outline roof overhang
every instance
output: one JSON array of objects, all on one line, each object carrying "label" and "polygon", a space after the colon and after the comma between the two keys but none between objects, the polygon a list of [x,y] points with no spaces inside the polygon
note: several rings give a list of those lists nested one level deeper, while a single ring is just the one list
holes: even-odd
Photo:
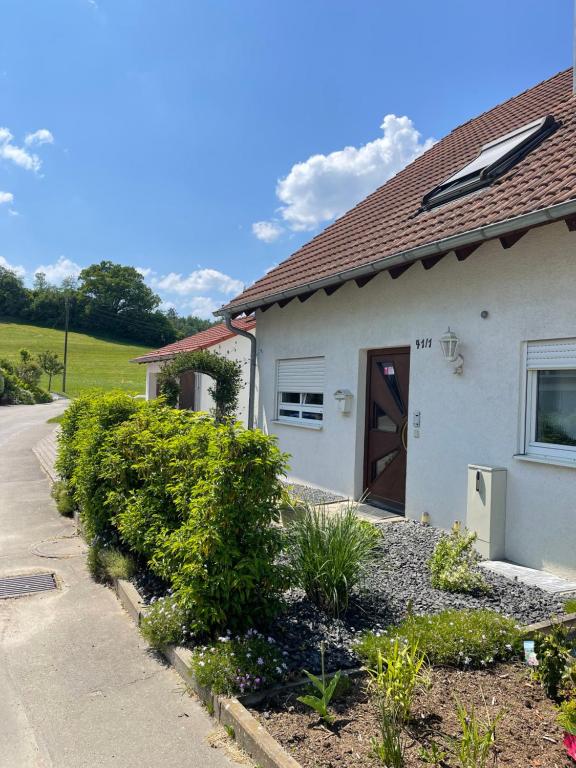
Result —
[{"label": "roof overhang", "polygon": [[342,271],[321,279],[304,283],[292,288],[222,308],[213,313],[217,316],[234,318],[242,314],[250,314],[260,307],[269,306],[277,302],[291,299],[306,293],[311,293],[350,281],[373,276],[377,273],[396,267],[432,257],[444,255],[449,252],[464,248],[515,233],[525,232],[529,229],[565,219],[576,214],[576,198],[571,200],[549,207],[473,229],[400,252],[352,269]]}]

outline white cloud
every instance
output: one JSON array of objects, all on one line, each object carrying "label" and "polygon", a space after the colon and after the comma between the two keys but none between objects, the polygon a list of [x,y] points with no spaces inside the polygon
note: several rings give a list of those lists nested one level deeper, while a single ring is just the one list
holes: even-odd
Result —
[{"label": "white cloud", "polygon": [[359,147],[349,146],[326,155],[318,154],[294,165],[286,177],[280,179],[275,190],[281,204],[279,212],[289,228],[294,231],[313,230],[321,224],[339,216],[376,189],[434,143],[432,139],[423,140],[410,119],[390,114],[384,118],[381,126],[382,136]]},{"label": "white cloud", "polygon": [[218,302],[211,298],[206,296],[196,296],[182,305],[180,310],[181,314],[188,314],[200,317],[206,319],[214,320],[213,312],[221,306],[222,302]]},{"label": "white cloud", "polygon": [[136,266],[135,268],[137,272],[145,278],[147,278],[155,274],[154,270],[150,268],[145,268]]},{"label": "white cloud", "polygon": [[26,275],[26,271],[24,267],[17,265],[13,265],[8,262],[4,257],[0,256],[0,266],[12,271],[19,277],[23,277]]},{"label": "white cloud", "polygon": [[30,146],[46,144],[54,144],[54,139],[53,134],[47,129],[40,129],[36,131],[27,134],[25,138],[24,142],[26,146]]},{"label": "white cloud", "polygon": [[271,243],[278,239],[284,230],[280,225],[272,221],[260,221],[252,224],[252,232],[256,238],[266,243]]},{"label": "white cloud", "polygon": [[152,278],[150,282],[154,289],[184,296],[196,293],[208,293],[215,292],[226,295],[235,295],[243,290],[243,283],[217,270],[211,269],[198,269],[185,276],[179,273],[172,272],[158,278]]},{"label": "white cloud", "polygon": [[8,211],[9,215],[13,217],[19,217],[20,215],[20,213],[16,210],[12,208],[11,207]]},{"label": "white cloud", "polygon": [[0,191],[0,205],[13,202],[14,198],[13,194],[9,192]]},{"label": "white cloud", "polygon": [[[36,172],[40,170],[42,162],[38,155],[24,148],[19,146],[13,142],[14,136],[8,128],[4,127],[0,127],[0,159],[6,160],[13,163],[18,166],[31,171]],[[53,143],[54,139],[50,131],[46,129],[41,129],[35,132],[27,134],[24,144],[28,147],[49,143]]]},{"label": "white cloud", "polygon": [[54,284],[60,284],[65,278],[72,277],[77,277],[82,269],[82,267],[64,256],[60,256],[55,264],[41,265],[35,269],[34,274],[44,273],[48,282]]}]

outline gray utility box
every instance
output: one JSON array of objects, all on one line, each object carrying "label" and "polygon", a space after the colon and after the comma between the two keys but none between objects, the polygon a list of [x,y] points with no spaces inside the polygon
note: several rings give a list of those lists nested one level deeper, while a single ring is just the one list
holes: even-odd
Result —
[{"label": "gray utility box", "polygon": [[504,559],[505,553],[506,501],[507,469],[474,465],[468,465],[468,485],[466,527],[477,534],[476,548],[483,557],[492,560]]}]

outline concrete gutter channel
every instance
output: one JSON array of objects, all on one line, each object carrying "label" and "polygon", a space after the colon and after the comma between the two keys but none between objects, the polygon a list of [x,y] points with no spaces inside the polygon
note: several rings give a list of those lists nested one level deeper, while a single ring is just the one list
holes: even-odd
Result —
[{"label": "concrete gutter channel", "polygon": [[[262,768],[302,768],[299,764],[247,709],[244,704],[254,704],[264,700],[274,694],[300,686],[308,682],[304,679],[285,685],[280,685],[257,694],[247,695],[241,699],[214,694],[210,689],[199,684],[191,670],[190,665],[192,654],[190,650],[182,647],[168,646],[162,650],[162,654],[183,681],[187,688],[196,694],[216,720],[222,724],[233,728],[235,741]],[[122,579],[114,579],[113,588],[121,604],[135,623],[139,625],[146,612],[146,604],[132,583]],[[549,630],[556,624],[560,623],[568,627],[576,627],[576,612],[562,616],[557,621],[548,620],[529,625],[523,627],[523,632],[528,636]],[[55,482],[56,476],[51,459],[55,455],[53,451],[46,449],[46,438],[40,451],[34,451],[51,482]],[[359,669],[342,670],[343,675],[354,676],[360,673]],[[82,528],[76,512],[74,518],[81,534]]]}]

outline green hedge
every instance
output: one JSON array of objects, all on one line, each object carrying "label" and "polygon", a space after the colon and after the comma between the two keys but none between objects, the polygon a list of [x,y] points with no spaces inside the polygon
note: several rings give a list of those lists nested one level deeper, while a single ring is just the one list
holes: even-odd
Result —
[{"label": "green hedge", "polygon": [[139,403],[120,392],[79,398],[67,412],[62,425],[58,468],[68,483],[89,536],[118,537],[125,547],[146,562],[149,568],[171,585],[176,600],[191,618],[193,630],[210,632],[227,628],[236,631],[263,621],[274,608],[275,598],[282,586],[282,571],[274,564],[281,542],[274,523],[282,490],[280,479],[286,469],[285,458],[278,449],[273,438],[233,423],[219,424],[205,414],[174,410],[159,401]]}]

